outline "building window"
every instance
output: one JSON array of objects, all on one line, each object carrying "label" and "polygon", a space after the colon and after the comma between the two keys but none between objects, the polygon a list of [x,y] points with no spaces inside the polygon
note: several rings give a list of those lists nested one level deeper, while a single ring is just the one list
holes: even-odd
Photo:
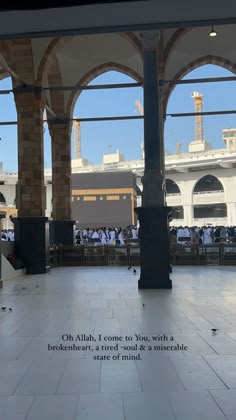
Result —
[{"label": "building window", "polygon": [[0,204],[3,205],[4,204],[5,206],[6,202],[6,201],[4,196],[1,192],[0,195]]},{"label": "building window", "polygon": [[180,191],[179,187],[178,186],[175,182],[170,179],[166,179],[166,194],[169,195],[175,194],[173,195],[181,194]]},{"label": "building window", "polygon": [[184,217],[184,211],[183,206],[174,206],[171,211],[172,219],[183,219]]},{"label": "building window", "polygon": [[118,201],[120,199],[119,195],[111,195],[106,197],[107,201]]},{"label": "building window", "polygon": [[96,201],[96,196],[84,196],[83,199],[85,201]]},{"label": "building window", "polygon": [[225,203],[218,203],[220,204],[215,204],[198,206],[194,206],[194,218],[204,218],[202,219],[209,218],[216,218],[227,217],[227,207]]},{"label": "building window", "polygon": [[199,180],[195,186],[194,190],[194,194],[206,192],[222,192],[225,190],[224,189],[220,181],[215,176],[209,175],[207,175],[205,176]]}]

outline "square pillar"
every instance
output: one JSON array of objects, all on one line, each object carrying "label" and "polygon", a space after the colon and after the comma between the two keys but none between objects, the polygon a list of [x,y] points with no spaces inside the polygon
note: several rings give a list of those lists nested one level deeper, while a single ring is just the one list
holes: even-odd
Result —
[{"label": "square pillar", "polygon": [[140,279],[137,286],[141,289],[172,289],[172,282],[169,277],[169,246],[168,223],[168,215],[170,208],[164,206],[162,207],[141,207],[135,209],[140,223],[140,247],[141,269]]},{"label": "square pillar", "polygon": [[74,245],[74,229],[75,221],[69,220],[54,220],[50,221],[50,243],[53,244],[72,245],[70,246]]},{"label": "square pillar", "polygon": [[17,218],[13,218],[12,220],[14,224],[15,236],[15,249],[16,255],[21,258],[25,265],[27,274],[42,274],[48,272],[50,267],[49,262],[49,228],[48,219],[45,217],[19,217]]},{"label": "square pillar", "polygon": [[140,229],[139,233],[140,241],[141,273],[138,285],[139,289],[171,289],[172,283],[169,277],[170,268],[169,257],[168,215],[170,208],[166,207],[165,188],[164,158],[163,135],[163,113],[161,103],[161,95],[158,76],[159,70],[158,56],[159,32],[147,31],[142,34],[143,46],[144,74],[144,142],[145,162],[144,175],[142,178],[143,189],[142,196],[142,207],[136,209],[140,225]]}]

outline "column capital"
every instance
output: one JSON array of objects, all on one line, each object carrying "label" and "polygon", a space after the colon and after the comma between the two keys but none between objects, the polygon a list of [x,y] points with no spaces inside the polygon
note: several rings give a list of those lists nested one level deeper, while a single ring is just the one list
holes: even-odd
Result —
[{"label": "column capital", "polygon": [[158,47],[160,36],[160,32],[158,31],[154,31],[148,30],[150,31],[141,32],[140,35],[142,42],[144,52],[145,51],[156,51]]}]

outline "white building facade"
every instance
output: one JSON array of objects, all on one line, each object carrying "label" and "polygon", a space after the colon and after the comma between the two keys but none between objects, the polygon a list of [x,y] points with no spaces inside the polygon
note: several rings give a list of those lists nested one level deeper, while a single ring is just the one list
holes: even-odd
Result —
[{"label": "white building facade", "polygon": [[[166,193],[167,205],[173,208],[173,216],[172,225],[201,226],[208,224],[231,226],[236,225],[236,135],[236,129],[223,130],[223,137],[226,147],[221,149],[213,149],[204,151],[187,153],[180,153],[176,155],[167,155],[165,161]],[[123,171],[131,170],[137,177],[137,206],[141,205],[142,178],[144,165],[144,160],[125,161],[120,153],[104,156],[103,162],[109,162],[98,165],[89,165],[86,160],[83,165],[80,161],[72,160],[72,173]],[[6,173],[2,169],[0,183],[0,194],[1,210],[7,212],[7,218],[3,220],[3,227],[8,228],[12,226],[8,216],[16,214],[15,205],[16,195],[17,173]],[[52,206],[52,188],[51,169],[46,169],[44,174],[46,193],[46,209],[45,216],[51,218]]]}]

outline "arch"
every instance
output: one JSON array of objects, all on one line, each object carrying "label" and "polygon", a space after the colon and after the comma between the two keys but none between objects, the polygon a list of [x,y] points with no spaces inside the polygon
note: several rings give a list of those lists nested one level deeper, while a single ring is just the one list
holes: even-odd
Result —
[{"label": "arch", "polygon": [[0,204],[4,204],[5,205],[6,204],[6,200],[3,194],[0,192]]},{"label": "arch", "polygon": [[42,83],[43,84],[45,83],[45,79],[48,74],[49,70],[53,63],[56,57],[56,55],[64,46],[70,42],[73,38],[71,35],[70,37],[62,38],[63,37],[58,38],[54,38],[50,43],[46,49],[42,58],[41,59],[38,69],[37,74],[37,81]]},{"label": "arch", "polygon": [[[88,84],[97,77],[104,73],[108,72],[109,71],[117,71],[126,75],[132,78],[138,82],[142,82],[142,79],[138,73],[128,67],[125,66],[118,63],[111,62],[107,62],[96,67],[90,71],[80,79],[76,86],[77,87],[81,85],[86,85]],[[82,91],[77,89],[73,91],[72,91],[68,101],[67,107],[67,111],[68,115],[72,116],[74,107],[77,100]]]},{"label": "arch", "polygon": [[142,196],[142,192],[139,186],[137,184],[136,187],[136,191],[137,197]]},{"label": "arch", "polygon": [[173,195],[181,194],[180,188],[179,187],[176,183],[176,182],[171,179],[167,178],[166,181],[166,195],[171,195],[175,194]]},{"label": "arch", "polygon": [[[48,46],[40,62],[37,73],[37,81],[44,83],[45,78],[55,58],[57,53],[75,37],[72,36],[64,37],[54,38]],[[134,34],[130,32],[120,33],[119,35],[126,38],[131,45],[135,48],[138,53],[142,56],[142,45],[138,37]]]},{"label": "arch", "polygon": [[224,188],[220,180],[216,177],[212,175],[208,174],[199,179],[196,183],[193,189],[193,194],[201,193],[214,192],[224,192]]},{"label": "arch", "polygon": [[193,29],[185,28],[178,28],[169,39],[164,49],[164,60],[165,64],[166,64],[170,55],[175,48],[176,44],[180,41],[180,39],[188,33],[188,32]]},{"label": "arch", "polygon": [[171,215],[172,215],[172,219],[184,219],[184,210],[183,206],[172,206]]},{"label": "arch", "polygon": [[[173,77],[173,81],[175,81],[182,80],[186,75],[192,71],[197,68],[208,64],[217,65],[226,69],[227,70],[231,71],[232,73],[236,74],[236,64],[227,59],[223,57],[211,55],[207,55],[194,60],[184,67]],[[163,91],[163,107],[164,113],[165,115],[170,95],[175,87],[176,86],[171,84],[171,85],[166,86],[168,87]]]}]

